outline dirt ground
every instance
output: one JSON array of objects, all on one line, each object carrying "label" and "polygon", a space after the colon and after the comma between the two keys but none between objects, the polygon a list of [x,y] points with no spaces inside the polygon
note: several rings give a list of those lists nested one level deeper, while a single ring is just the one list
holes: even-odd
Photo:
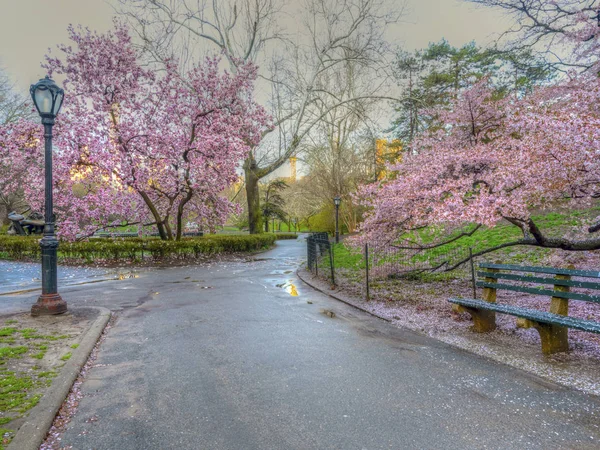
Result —
[{"label": "dirt ground", "polygon": [[97,310],[81,308],[58,316],[33,317],[27,313],[0,317],[0,431],[3,437],[3,444],[7,444],[22,424],[29,409],[37,404],[72,353],[79,345],[79,341],[97,315]]}]

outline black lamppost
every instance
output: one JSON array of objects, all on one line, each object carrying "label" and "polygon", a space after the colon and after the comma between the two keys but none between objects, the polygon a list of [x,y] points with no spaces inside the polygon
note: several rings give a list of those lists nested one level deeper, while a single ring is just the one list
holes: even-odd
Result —
[{"label": "black lamppost", "polygon": [[339,243],[339,207],[341,203],[341,199],[338,195],[334,198],[335,210],[336,208],[335,223],[335,240],[336,244]]},{"label": "black lamppost", "polygon": [[37,110],[41,117],[44,127],[45,149],[45,224],[42,238],[40,242],[42,257],[42,293],[37,302],[31,309],[31,314],[35,316],[60,314],[67,311],[67,304],[57,292],[57,255],[58,241],[55,235],[54,223],[53,204],[52,147],[52,129],[55,119],[62,105],[64,95],[64,91],[56,85],[54,81],[47,76],[30,87],[30,93]]}]

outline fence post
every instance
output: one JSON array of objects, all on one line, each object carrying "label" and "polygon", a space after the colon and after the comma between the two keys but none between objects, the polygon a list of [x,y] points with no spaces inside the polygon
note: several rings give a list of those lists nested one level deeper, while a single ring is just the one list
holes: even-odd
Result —
[{"label": "fence post", "polygon": [[335,284],[334,263],[333,252],[331,244],[329,246],[329,251],[330,261],[331,271],[332,283],[335,288],[336,282]]},{"label": "fence post", "polygon": [[469,255],[471,271],[472,284],[473,292],[473,299],[477,299],[476,288],[476,282],[474,266],[473,258],[472,249],[473,248],[469,247]]},{"label": "fence post", "polygon": [[366,300],[368,301],[370,300],[369,279],[369,258],[368,243],[366,243],[365,246],[365,253],[366,281]]},{"label": "fence post", "polygon": [[315,276],[318,276],[318,268],[320,252],[321,252],[320,245],[317,240],[316,242],[315,240]]},{"label": "fence post", "polygon": [[312,271],[312,259],[311,250],[312,240],[312,236],[309,235],[306,240],[307,244],[307,263],[308,269],[311,273]]}]

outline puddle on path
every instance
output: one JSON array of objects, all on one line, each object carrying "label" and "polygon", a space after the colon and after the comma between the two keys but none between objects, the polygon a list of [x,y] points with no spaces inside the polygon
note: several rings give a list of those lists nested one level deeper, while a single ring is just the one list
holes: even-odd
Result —
[{"label": "puddle on path", "polygon": [[283,288],[286,292],[292,296],[298,296],[299,294],[297,288],[294,283],[290,279],[288,282],[277,284],[276,287]]},{"label": "puddle on path", "polygon": [[286,289],[287,292],[292,296],[297,296],[299,295],[296,287],[294,284],[290,284]]},{"label": "puddle on path", "polygon": [[128,273],[119,273],[117,277],[118,280],[122,280],[134,278],[139,278],[139,276],[138,274]]},{"label": "puddle on path", "polygon": [[279,269],[281,270],[273,270],[271,273],[271,275],[288,275],[294,272],[292,271],[294,270],[283,270]]}]

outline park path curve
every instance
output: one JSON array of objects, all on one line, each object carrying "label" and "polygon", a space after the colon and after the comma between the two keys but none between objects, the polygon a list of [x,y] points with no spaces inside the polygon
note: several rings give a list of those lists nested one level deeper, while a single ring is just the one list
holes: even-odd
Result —
[{"label": "park path curve", "polygon": [[215,263],[207,267],[181,267],[147,272],[132,280],[67,289],[62,295],[72,304],[100,304],[118,311],[118,318],[103,344],[95,367],[89,371],[78,411],[62,437],[61,445],[75,449],[244,449],[519,449],[600,448],[599,399],[547,382],[523,372],[449,346],[419,334],[397,328],[301,285],[294,274],[305,254],[304,240],[278,242],[276,248],[249,261]]}]

